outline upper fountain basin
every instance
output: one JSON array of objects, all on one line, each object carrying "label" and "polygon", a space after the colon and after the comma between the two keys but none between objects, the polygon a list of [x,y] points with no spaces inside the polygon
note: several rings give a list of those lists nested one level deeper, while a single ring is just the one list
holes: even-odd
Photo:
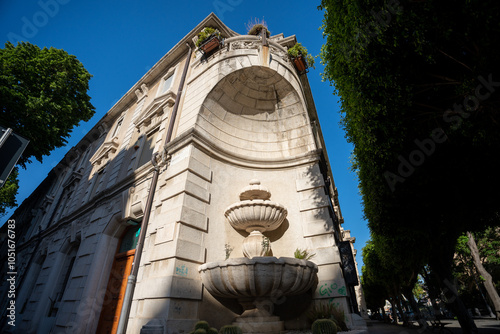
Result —
[{"label": "upper fountain basin", "polygon": [[274,230],[280,226],[287,216],[287,209],[281,204],[267,200],[256,199],[254,200],[246,200],[238,202],[228,207],[225,211],[225,215],[232,227],[238,230],[244,230],[248,232],[254,231],[256,230],[262,232]]}]

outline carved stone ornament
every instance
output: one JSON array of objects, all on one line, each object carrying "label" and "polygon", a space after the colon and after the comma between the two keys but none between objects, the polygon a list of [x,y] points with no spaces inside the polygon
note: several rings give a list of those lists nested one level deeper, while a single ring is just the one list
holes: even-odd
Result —
[{"label": "carved stone ornament", "polygon": [[148,129],[152,128],[161,121],[161,116],[165,113],[165,109],[170,108],[175,104],[176,94],[170,91],[168,93],[160,96],[153,100],[139,115],[134,123],[139,131],[143,132],[147,132]]},{"label": "carved stone ornament", "polygon": [[77,171],[73,171],[70,176],[66,182],[63,186],[65,188],[70,188],[75,186],[81,179],[83,175],[82,174],[81,169]]},{"label": "carved stone ornament", "polygon": [[258,49],[260,44],[255,41],[236,41],[231,43],[231,48],[232,50],[245,49]]},{"label": "carved stone ornament", "polygon": [[91,158],[90,161],[93,166],[98,165],[104,164],[106,162],[110,159],[111,155],[115,153],[119,145],[115,140],[117,139],[115,138],[114,137],[111,141],[105,142],[100,147]]},{"label": "carved stone ornament", "polygon": [[272,45],[271,44],[270,49],[271,53],[276,55],[281,58],[286,62],[289,62],[289,58],[287,53],[280,49]]}]

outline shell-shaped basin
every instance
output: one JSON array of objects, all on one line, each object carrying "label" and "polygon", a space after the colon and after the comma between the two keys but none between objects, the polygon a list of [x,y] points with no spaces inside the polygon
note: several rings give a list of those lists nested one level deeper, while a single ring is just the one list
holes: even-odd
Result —
[{"label": "shell-shaped basin", "polygon": [[262,232],[274,230],[280,226],[287,216],[287,209],[282,205],[273,201],[256,199],[257,200],[247,200],[238,202],[228,207],[225,212],[225,216],[228,220],[232,227],[238,230],[244,230],[248,232],[256,230]]},{"label": "shell-shaped basin", "polygon": [[301,259],[283,257],[279,258],[273,257],[253,257],[252,259],[244,258],[235,258],[224,261],[207,263],[202,265],[198,269],[200,273],[202,281],[206,289],[214,296],[219,297],[240,299],[261,297],[276,296],[298,295],[306,292],[317,285],[317,278],[318,266],[312,262]]}]

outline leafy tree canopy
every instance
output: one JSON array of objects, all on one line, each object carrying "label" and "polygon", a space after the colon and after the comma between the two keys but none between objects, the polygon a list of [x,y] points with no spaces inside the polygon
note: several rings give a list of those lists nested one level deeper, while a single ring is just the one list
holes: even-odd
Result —
[{"label": "leafy tree canopy", "polygon": [[[5,127],[9,127],[16,133],[31,141],[17,163],[25,168],[33,157],[41,162],[43,157],[49,154],[54,149],[65,145],[72,130],[81,121],[88,121],[95,112],[95,108],[90,102],[90,98],[87,93],[91,76],[76,57],[63,50],[52,48],[46,48],[40,49],[38,46],[23,42],[15,46],[11,43],[7,42],[4,49],[0,49],[0,124]],[[0,216],[5,213],[5,209],[17,206],[15,198],[18,187],[17,168],[11,175],[0,191]]]},{"label": "leafy tree canopy", "polygon": [[[498,116],[500,81],[500,55],[493,46],[500,42],[500,3],[493,1],[465,0],[459,1],[402,1],[362,0],[354,1],[324,0],[321,7],[325,13],[323,30],[327,40],[320,54],[325,65],[324,78],[331,81],[341,99],[342,123],[348,138],[354,145],[354,169],[358,172],[365,213],[371,228],[383,234],[402,224],[431,230],[440,227],[446,232],[450,228],[461,232],[452,235],[455,239],[463,231],[481,228],[485,224],[492,224],[498,210],[498,192],[500,159],[496,157],[500,143],[500,120]],[[466,197],[467,205],[460,204]]]},{"label": "leafy tree canopy", "polygon": [[12,171],[2,188],[0,188],[0,218],[4,215],[7,209],[15,207],[17,203],[15,198],[17,194],[19,186],[18,183],[18,170],[16,166]]},{"label": "leafy tree canopy", "polygon": [[12,128],[14,132],[30,140],[29,144],[18,163],[23,167],[30,162],[32,157],[40,161],[54,149],[65,145],[72,130],[81,121],[88,121],[93,115],[95,111],[87,92],[91,76],[76,57],[63,50],[52,48],[42,48],[23,41],[16,46],[7,41],[4,49],[0,49],[0,122],[3,126]]},{"label": "leafy tree canopy", "polygon": [[[323,30],[326,41],[321,52],[322,61],[325,66],[324,78],[332,83],[341,101],[342,122],[348,141],[353,143],[353,168],[358,173],[365,214],[372,232],[388,237],[402,233],[427,247],[429,263],[441,284],[451,280],[451,270],[456,240],[463,232],[480,230],[499,223],[500,180],[498,152],[500,145],[500,119],[498,111],[500,104],[500,55],[494,46],[500,44],[500,2],[492,0],[429,0],[425,1],[397,0],[323,0],[320,7],[324,12]],[[460,313],[465,309],[457,303]]]}]

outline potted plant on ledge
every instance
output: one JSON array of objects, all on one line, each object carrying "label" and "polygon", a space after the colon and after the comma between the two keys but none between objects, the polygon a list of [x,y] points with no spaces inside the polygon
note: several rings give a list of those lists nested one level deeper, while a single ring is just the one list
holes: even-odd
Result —
[{"label": "potted plant on ledge", "polygon": [[294,46],[288,49],[288,53],[297,70],[300,74],[307,73],[309,67],[314,68],[314,64],[315,60],[313,56],[309,54],[306,48],[299,43],[296,43]]},{"label": "potted plant on ledge", "polygon": [[205,56],[213,51],[218,49],[222,42],[221,34],[218,29],[210,27],[206,27],[198,34],[198,38],[196,42],[198,49],[202,51]]},{"label": "potted plant on ledge", "polygon": [[268,37],[270,36],[270,32],[265,25],[259,23],[257,24],[256,24],[248,30],[248,35],[260,35],[260,34],[263,28],[264,29],[266,30],[266,37]]},{"label": "potted plant on ledge", "polygon": [[247,34],[250,35],[254,35],[258,36],[260,35],[262,30],[265,29],[266,33],[266,37],[270,37],[270,32],[267,27],[267,23],[263,20],[255,19],[250,21],[246,24],[245,25],[247,29]]}]

